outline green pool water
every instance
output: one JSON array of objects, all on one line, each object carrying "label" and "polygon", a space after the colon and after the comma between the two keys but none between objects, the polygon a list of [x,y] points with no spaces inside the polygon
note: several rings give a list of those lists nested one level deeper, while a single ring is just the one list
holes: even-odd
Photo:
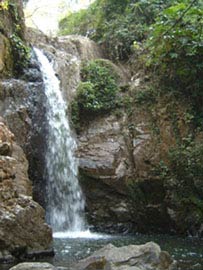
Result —
[{"label": "green pool water", "polygon": [[[107,244],[111,243],[116,246],[120,246],[132,244],[143,244],[150,241],[153,241],[159,244],[162,250],[168,251],[172,256],[172,257],[178,261],[178,270],[203,270],[203,239],[191,238],[183,238],[175,236],[161,235],[147,235],[138,234],[134,235],[128,235],[124,236],[120,235],[116,235],[112,236],[108,235],[93,235],[90,237],[86,236],[86,238],[71,238],[60,236],[60,238],[54,238],[55,257],[50,259],[51,258],[46,258],[40,261],[43,261],[50,262],[56,266],[65,267],[72,270],[72,265],[79,260],[90,255],[95,251]],[[7,270],[13,265],[0,265],[0,270]]]},{"label": "green pool water", "polygon": [[54,238],[54,246],[56,254],[52,262],[56,266],[71,267],[71,265],[79,260],[92,254],[96,250],[100,248],[109,243],[119,246],[133,244],[143,244],[150,241],[153,241],[159,244],[162,250],[168,251],[172,256],[172,257],[178,261],[178,269],[183,270],[203,270],[203,240],[192,238],[181,238],[176,236],[160,235],[144,235],[139,234],[135,235],[122,236],[120,235],[112,236],[104,236],[89,238],[81,238],[77,239],[65,238]]}]

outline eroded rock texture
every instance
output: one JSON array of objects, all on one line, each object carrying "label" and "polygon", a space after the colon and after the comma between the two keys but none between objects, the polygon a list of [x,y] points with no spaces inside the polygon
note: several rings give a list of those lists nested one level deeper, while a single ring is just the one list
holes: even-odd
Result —
[{"label": "eroded rock texture", "polygon": [[0,260],[12,260],[21,256],[26,256],[27,253],[31,253],[37,251],[49,250],[52,240],[52,235],[51,228],[45,223],[44,216],[45,214],[43,208],[37,203],[32,200],[32,186],[28,176],[28,162],[21,147],[14,141],[14,136],[2,121],[1,118],[0,127],[0,229]]},{"label": "eroded rock texture", "polygon": [[[87,117],[81,128],[78,138],[78,152],[81,181],[86,198],[87,206],[87,217],[96,230],[110,232],[117,231],[122,232],[137,231],[146,232],[150,231],[159,232],[176,232],[185,234],[189,232],[195,233],[202,230],[200,218],[197,223],[188,212],[183,219],[183,207],[178,203],[182,198],[177,199],[174,188],[172,191],[172,185],[178,185],[177,180],[168,181],[161,176],[161,172],[155,173],[156,168],[162,163],[168,165],[168,152],[180,142],[180,138],[188,137],[189,127],[185,120],[188,108],[179,102],[179,103],[172,98],[165,98],[161,97],[154,106],[149,108],[145,105],[130,104],[127,110],[122,109],[119,115],[113,111],[108,113]],[[138,84],[132,91],[138,91],[144,85]],[[189,189],[195,189],[195,185],[191,185]]]},{"label": "eroded rock texture", "polygon": [[29,162],[29,176],[33,183],[33,190],[34,198],[43,206],[45,206],[45,188],[46,186],[44,169],[46,142],[45,136],[46,132],[45,114],[46,108],[45,104],[46,100],[43,90],[43,85],[38,65],[35,61],[34,57],[32,57],[28,68],[24,74],[24,77],[20,79],[12,79],[2,80],[0,83],[0,115],[3,116],[12,132],[15,134],[16,140],[23,149]]}]

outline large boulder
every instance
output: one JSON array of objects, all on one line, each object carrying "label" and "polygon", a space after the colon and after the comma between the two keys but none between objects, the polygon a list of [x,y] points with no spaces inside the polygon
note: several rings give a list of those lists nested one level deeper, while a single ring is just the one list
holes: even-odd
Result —
[{"label": "large boulder", "polygon": [[156,244],[152,242],[149,242],[143,245],[132,245],[120,247],[115,247],[114,245],[110,244],[95,252],[89,257],[85,259],[80,261],[76,266],[76,270],[92,270],[96,269],[103,270],[160,270],[169,270],[176,269],[176,263],[167,252],[161,251],[160,247]]},{"label": "large boulder", "polygon": [[33,252],[40,251],[44,252],[50,249],[52,241],[52,232],[50,227],[45,222],[45,213],[42,207],[37,203],[32,200],[32,186],[27,174],[28,168],[28,164],[23,151],[14,141],[14,136],[8,129],[4,123],[0,121],[0,229],[0,260],[3,261],[13,260],[20,257]]}]

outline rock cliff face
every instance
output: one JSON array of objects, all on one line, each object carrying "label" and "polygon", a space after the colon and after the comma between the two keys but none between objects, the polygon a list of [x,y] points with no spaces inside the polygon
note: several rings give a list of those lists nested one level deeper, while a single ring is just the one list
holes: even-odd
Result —
[{"label": "rock cliff face", "polygon": [[[0,111],[0,115],[5,119],[0,121],[0,209],[0,260],[5,261],[13,260],[34,252],[43,252],[49,250],[52,240],[52,233],[50,228],[45,222],[45,213],[42,207],[32,199],[34,193],[35,200],[44,191],[45,185],[41,189],[36,184],[32,189],[32,184],[28,176],[28,162],[26,156],[29,160],[29,176],[36,181],[42,180],[43,157],[43,150],[46,146],[44,142],[44,135],[38,131],[43,129],[44,127],[41,115],[44,115],[43,96],[43,86],[38,65],[32,55],[28,65],[26,61],[27,68],[24,70],[25,59],[27,47],[24,38],[24,29],[25,31],[22,3],[20,0],[14,1],[10,0],[6,8],[1,6],[0,11]],[[39,155],[39,148],[35,147],[37,141],[41,148]],[[42,110],[38,111],[39,103]],[[36,191],[37,186],[41,192]],[[8,129],[4,123],[7,123]]]},{"label": "rock cliff face", "polygon": [[9,261],[21,257],[31,252],[49,250],[52,239],[52,235],[51,228],[45,223],[44,216],[44,209],[32,200],[32,186],[28,176],[28,163],[22,149],[14,140],[14,136],[8,129],[1,119],[0,124],[0,228],[1,226],[0,235],[0,261]]},{"label": "rock cliff face", "polygon": [[125,115],[119,120],[113,115],[105,116],[97,118],[89,123],[86,127],[84,131],[80,133],[78,144],[78,155],[80,162],[79,164],[81,176],[81,181],[86,197],[88,215],[90,219],[90,224],[96,225],[97,229],[110,231],[116,228],[122,231],[127,229],[131,218],[129,201],[126,196],[126,182],[133,174],[133,162],[129,147],[128,131],[124,125],[126,119]]},{"label": "rock cliff face", "polygon": [[[167,200],[170,188],[166,184],[163,179],[154,174],[154,170],[159,164],[161,160],[168,162],[167,157],[168,152],[171,147],[175,146],[177,142],[176,131],[174,131],[174,123],[171,117],[171,111],[170,104],[174,101],[168,100],[160,99],[153,112],[144,106],[131,106],[132,111],[130,115],[126,112],[122,111],[122,115],[117,116],[113,113],[107,115],[96,117],[91,121],[86,123],[78,136],[78,155],[80,162],[80,166],[81,182],[86,196],[87,206],[87,214],[90,222],[97,230],[126,232],[131,231],[137,231],[146,232],[150,231],[159,232],[183,232],[181,224],[177,222],[173,215],[178,212],[172,201]],[[184,120],[184,116],[186,112],[187,108],[180,104],[173,105],[173,112],[176,116],[178,120],[177,127],[179,134],[182,138],[187,136],[188,127]]]}]

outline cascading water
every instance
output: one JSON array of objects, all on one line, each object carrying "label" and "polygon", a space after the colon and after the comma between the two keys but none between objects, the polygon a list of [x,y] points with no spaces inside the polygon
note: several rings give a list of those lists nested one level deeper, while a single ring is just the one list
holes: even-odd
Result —
[{"label": "cascading water", "polygon": [[48,180],[47,187],[47,194],[48,198],[47,207],[47,218],[52,227],[55,232],[63,232],[67,231],[72,232],[79,232],[85,230],[85,224],[83,216],[84,210],[84,200],[81,189],[79,185],[77,176],[78,172],[78,164],[77,159],[73,156],[76,148],[76,143],[70,129],[66,113],[67,109],[67,105],[63,99],[60,87],[60,82],[56,76],[52,66],[45,55],[40,50],[35,48],[36,55],[41,65],[41,70],[45,87],[45,93],[47,97],[47,118],[48,126],[46,159]]}]

